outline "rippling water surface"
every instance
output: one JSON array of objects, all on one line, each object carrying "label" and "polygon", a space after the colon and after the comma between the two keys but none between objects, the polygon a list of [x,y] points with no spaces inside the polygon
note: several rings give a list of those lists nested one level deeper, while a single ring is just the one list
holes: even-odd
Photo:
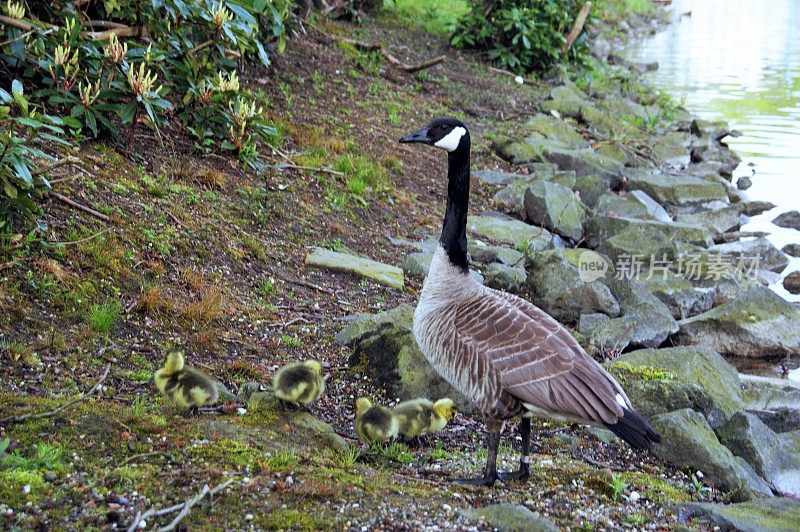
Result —
[{"label": "rippling water surface", "polygon": [[[742,163],[734,174],[734,183],[740,175],[752,176],[753,185],[746,193],[749,199],[770,201],[778,207],[751,219],[742,230],[767,231],[773,244],[780,248],[789,243],[800,243],[800,231],[778,227],[770,222],[781,212],[800,209],[800,0],[675,0],[670,8],[674,21],[667,29],[632,45],[626,55],[634,61],[658,61],[660,69],[648,75],[654,85],[685,101],[685,107],[694,114],[707,119],[727,121],[744,135],[725,140],[742,157]],[[785,298],[798,301],[800,296],[792,296],[777,282],[773,288]],[[782,276],[800,269],[800,260],[794,257]]]}]

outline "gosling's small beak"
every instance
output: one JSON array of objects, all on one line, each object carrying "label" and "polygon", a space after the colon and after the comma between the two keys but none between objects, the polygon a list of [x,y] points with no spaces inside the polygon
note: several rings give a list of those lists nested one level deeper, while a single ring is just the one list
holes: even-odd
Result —
[{"label": "gosling's small beak", "polygon": [[409,135],[402,137],[398,142],[405,143],[421,143],[430,144],[430,140],[428,138],[428,127],[426,126],[418,131]]}]

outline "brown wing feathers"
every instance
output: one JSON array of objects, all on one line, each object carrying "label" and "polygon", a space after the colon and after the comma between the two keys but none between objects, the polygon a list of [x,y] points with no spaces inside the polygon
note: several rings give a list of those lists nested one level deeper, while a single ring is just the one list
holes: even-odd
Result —
[{"label": "brown wing feathers", "polygon": [[[644,419],[631,409],[623,407],[617,400],[617,393],[628,404],[627,398],[621,389],[598,363],[586,355],[571,335],[551,317],[526,301],[504,293],[492,292],[465,303],[456,315],[456,348],[488,363],[483,366],[498,373],[502,390],[523,402],[528,403],[554,414],[580,418],[586,422],[604,424],[636,448],[646,448],[651,441],[657,441],[658,436]],[[470,360],[474,370],[479,360]]]}]

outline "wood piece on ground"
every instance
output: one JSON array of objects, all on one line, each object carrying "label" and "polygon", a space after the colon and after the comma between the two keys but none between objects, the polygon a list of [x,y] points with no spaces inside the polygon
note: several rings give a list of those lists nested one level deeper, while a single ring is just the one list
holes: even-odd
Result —
[{"label": "wood piece on ground", "polygon": [[106,222],[110,222],[110,217],[84,205],[80,204],[69,198],[59,193],[51,191],[48,195],[72,207]]},{"label": "wood piece on ground", "polygon": [[325,288],[305,280],[293,278],[285,277],[278,275],[280,279],[291,284],[302,286],[323,292],[329,294],[333,295],[334,293],[332,290]]}]

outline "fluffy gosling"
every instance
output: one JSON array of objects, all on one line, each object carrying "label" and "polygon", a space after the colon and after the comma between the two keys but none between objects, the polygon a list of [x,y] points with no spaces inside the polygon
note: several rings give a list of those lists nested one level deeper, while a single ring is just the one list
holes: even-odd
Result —
[{"label": "fluffy gosling", "polygon": [[158,390],[178,406],[196,412],[199,407],[213,404],[217,402],[219,394],[216,382],[211,377],[199,370],[185,364],[183,351],[174,351],[168,353],[164,367],[156,371],[154,375],[154,382]]},{"label": "fluffy gosling", "polygon": [[356,433],[361,441],[367,444],[372,444],[385,442],[390,440],[397,436],[399,428],[399,422],[398,418],[391,409],[380,405],[374,405],[368,398],[362,397],[357,399],[356,403],[355,428]]},{"label": "fluffy gosling", "polygon": [[416,438],[431,432],[441,431],[454,416],[455,412],[453,401],[447,397],[434,402],[424,398],[420,398],[399,403],[393,410],[399,421],[399,434],[407,438]]},{"label": "fluffy gosling", "polygon": [[325,383],[322,376],[322,366],[317,360],[308,360],[289,364],[282,367],[274,374],[272,382],[275,395],[281,402],[283,406],[289,405],[308,407],[319,399],[325,389]]}]

